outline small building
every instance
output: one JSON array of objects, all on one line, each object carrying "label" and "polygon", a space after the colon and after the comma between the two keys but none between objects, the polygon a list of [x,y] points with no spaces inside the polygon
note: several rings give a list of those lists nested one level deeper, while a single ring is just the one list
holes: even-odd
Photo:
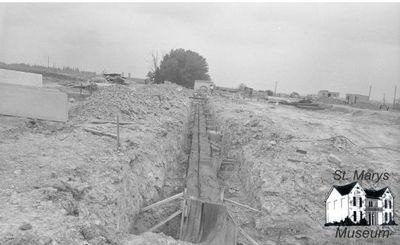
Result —
[{"label": "small building", "polygon": [[276,97],[290,98],[290,95],[286,93],[276,93],[275,96]]},{"label": "small building", "polygon": [[194,90],[208,93],[206,92],[211,92],[214,88],[214,83],[210,81],[200,80],[195,80],[194,85]]},{"label": "small building", "polygon": [[326,90],[320,90],[318,93],[318,97],[323,97],[334,98],[338,98],[339,96],[339,92],[333,92]]},{"label": "small building", "polygon": [[368,103],[369,101],[369,96],[358,94],[346,94],[346,102],[349,104],[364,103]]},{"label": "small building", "polygon": [[326,200],[326,223],[331,223],[344,221],[347,217],[351,219],[352,222],[359,223],[361,219],[365,219],[369,225],[378,225],[387,224],[394,220],[393,196],[388,186],[379,190],[367,189],[363,189],[357,181],[349,184],[341,186],[333,186]]}]

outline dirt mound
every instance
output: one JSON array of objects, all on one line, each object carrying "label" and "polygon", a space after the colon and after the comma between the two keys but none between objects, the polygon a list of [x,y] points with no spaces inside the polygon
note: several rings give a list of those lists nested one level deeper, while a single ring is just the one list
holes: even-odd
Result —
[{"label": "dirt mound", "polygon": [[82,104],[78,105],[71,109],[70,116],[75,119],[82,120],[86,120],[90,118],[94,118],[111,120],[115,120],[116,115],[120,114],[122,120],[131,120],[140,119],[151,115],[156,116],[160,113],[176,108],[181,108],[190,91],[177,85],[161,85],[143,86],[135,89],[131,87],[120,85],[114,85],[107,87],[101,88]]}]

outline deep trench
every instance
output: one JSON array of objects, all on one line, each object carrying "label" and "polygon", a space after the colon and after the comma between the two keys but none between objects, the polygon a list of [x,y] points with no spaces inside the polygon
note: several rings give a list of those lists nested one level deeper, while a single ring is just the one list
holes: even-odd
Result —
[{"label": "deep trench", "polygon": [[[182,145],[179,152],[176,152],[176,155],[181,156],[181,161],[176,162],[171,166],[167,166],[165,169],[166,173],[163,188],[159,191],[160,195],[156,202],[164,199],[184,191],[186,184],[186,180],[191,144],[191,124],[193,123],[192,118],[192,108],[189,108],[183,128],[184,128],[182,142],[178,143]],[[130,233],[138,235],[149,230],[151,228],[163,220],[176,211],[180,209],[182,204],[181,199],[178,199],[171,202],[162,205],[162,206],[143,212],[139,212],[135,217],[130,229]],[[163,233],[176,239],[179,239],[179,235],[181,219],[180,215],[165,224],[154,232],[159,233]],[[173,182],[173,186],[169,184]]]},{"label": "deep trench", "polygon": [[[185,160],[176,164],[176,168],[166,169],[166,178],[165,182],[172,182],[171,180],[175,178],[175,186],[170,186],[164,185],[160,193],[159,201],[173,195],[184,191],[186,184],[186,179],[192,140],[192,130],[195,118],[195,110],[199,108],[193,106],[190,109],[185,124],[183,133],[184,135],[182,142],[181,152],[177,152],[177,155],[183,155]],[[240,179],[239,183],[240,189],[236,191],[243,193],[247,193],[246,196],[249,197],[248,192],[245,190],[241,180],[246,176],[240,176],[244,173],[239,170],[243,160],[231,149],[230,134],[223,126],[219,124],[212,107],[211,100],[210,102],[211,112],[216,123],[215,130],[222,133],[221,150],[222,165],[218,171],[218,181],[221,186],[225,186],[227,191],[233,178],[239,178]],[[140,234],[146,231],[163,220],[171,214],[180,209],[182,204],[179,198],[178,199],[151,210],[138,214],[135,219],[131,232],[135,234]],[[158,233],[163,233],[176,239],[179,239],[179,234],[181,222],[181,216],[179,215],[155,231]],[[234,166],[226,166],[225,160],[232,161],[234,158]],[[236,196],[226,191],[225,196],[229,198]]]}]

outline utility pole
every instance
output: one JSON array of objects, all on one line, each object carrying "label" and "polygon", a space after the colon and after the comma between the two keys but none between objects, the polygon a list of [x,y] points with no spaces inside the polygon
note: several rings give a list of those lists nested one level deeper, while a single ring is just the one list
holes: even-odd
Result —
[{"label": "utility pole", "polygon": [[276,96],[277,86],[277,81],[275,81],[275,85],[274,96]]},{"label": "utility pole", "polygon": [[370,99],[371,93],[372,85],[370,85],[369,88],[369,101]]},{"label": "utility pole", "polygon": [[383,95],[383,104],[385,104],[385,92]]},{"label": "utility pole", "polygon": [[393,105],[392,109],[393,108],[394,109],[395,108],[396,94],[397,90],[397,86],[396,84],[394,91]]},{"label": "utility pole", "polygon": [[49,55],[48,57],[48,63],[47,61],[48,65],[47,63],[47,68],[49,68]]}]

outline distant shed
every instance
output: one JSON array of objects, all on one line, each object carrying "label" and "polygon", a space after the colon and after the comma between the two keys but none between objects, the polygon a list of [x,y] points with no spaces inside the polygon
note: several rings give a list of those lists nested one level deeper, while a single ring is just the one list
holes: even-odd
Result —
[{"label": "distant shed", "polygon": [[348,104],[365,103],[369,102],[369,96],[358,94],[346,94],[346,101]]},{"label": "distant shed", "polygon": [[336,98],[340,97],[339,96],[339,92],[334,92],[326,90],[321,90],[318,92],[318,96],[321,97]]}]

